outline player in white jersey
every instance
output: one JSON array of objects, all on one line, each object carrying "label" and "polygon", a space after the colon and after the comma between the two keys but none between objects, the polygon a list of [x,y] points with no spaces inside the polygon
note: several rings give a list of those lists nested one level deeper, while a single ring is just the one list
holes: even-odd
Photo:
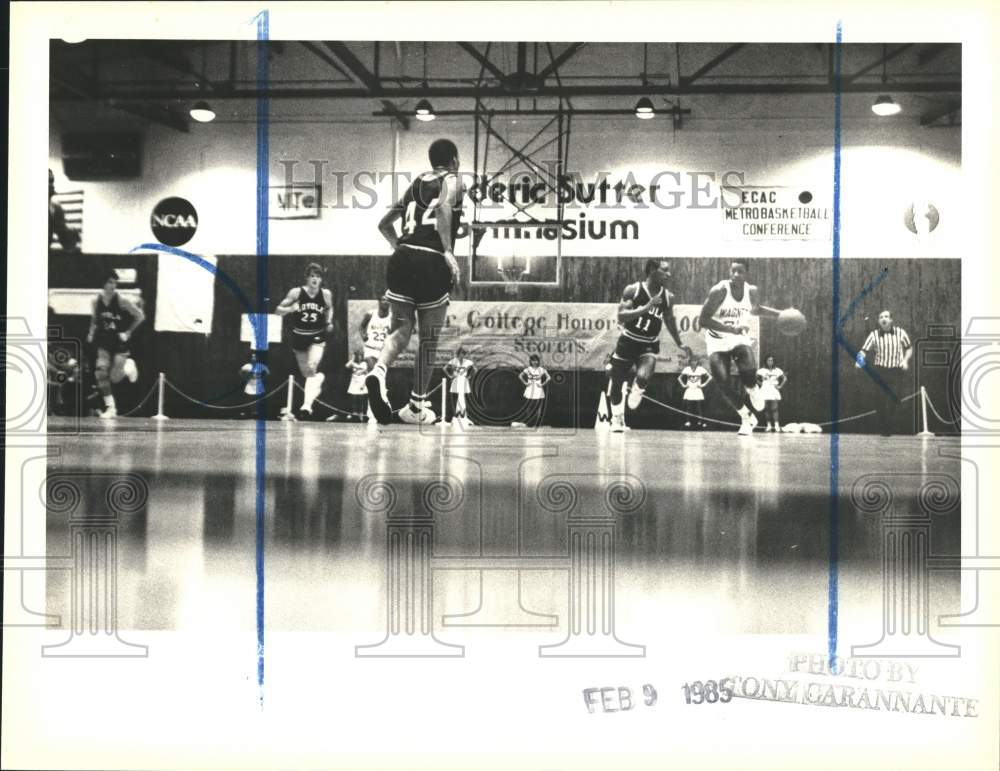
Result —
[{"label": "player in white jersey", "polygon": [[364,358],[370,372],[376,363],[388,336],[391,331],[392,318],[390,310],[390,303],[387,297],[384,295],[379,298],[377,311],[366,313],[360,325],[360,331],[364,346]]},{"label": "player in white jersey", "polygon": [[[740,435],[750,435],[757,423],[757,418],[744,402],[748,401],[753,410],[762,411],[766,404],[757,382],[756,373],[757,368],[752,348],[753,341],[749,336],[751,315],[778,317],[779,310],[760,305],[757,287],[748,283],[749,261],[743,257],[732,261],[729,279],[721,281],[712,287],[700,313],[700,325],[705,332],[706,344],[711,372],[719,383],[723,398],[741,417]],[[736,362],[743,391],[738,399],[734,399],[729,386],[731,362]]]}]

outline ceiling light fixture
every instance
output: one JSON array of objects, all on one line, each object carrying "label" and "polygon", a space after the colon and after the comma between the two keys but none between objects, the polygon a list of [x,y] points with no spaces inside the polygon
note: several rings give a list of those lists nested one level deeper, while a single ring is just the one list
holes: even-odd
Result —
[{"label": "ceiling light fixture", "polygon": [[[901,106],[893,101],[893,99],[887,94],[883,94],[878,96],[875,102],[872,106],[872,112],[881,117],[885,117],[898,114],[901,110]],[[882,44],[882,85],[887,84],[887,63],[888,59],[887,50],[887,44]]]},{"label": "ceiling light fixture", "polygon": [[901,106],[897,103],[888,95],[880,95],[872,106],[872,112],[881,117],[896,115],[901,111]]},{"label": "ceiling light fixture", "polygon": [[192,106],[189,112],[192,119],[198,122],[205,123],[215,120],[216,114],[206,101],[199,101]]},{"label": "ceiling light fixture", "polygon": [[415,116],[418,121],[426,122],[433,121],[436,117],[431,103],[426,99],[421,99],[417,104],[415,108]]},{"label": "ceiling light fixture", "polygon": [[637,101],[635,108],[635,114],[638,119],[646,120],[655,117],[654,107],[652,101],[646,97],[642,97]]}]

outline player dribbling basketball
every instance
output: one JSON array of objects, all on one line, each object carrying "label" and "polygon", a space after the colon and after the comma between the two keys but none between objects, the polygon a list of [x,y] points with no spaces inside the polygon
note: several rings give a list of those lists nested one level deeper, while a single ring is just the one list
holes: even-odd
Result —
[{"label": "player dribbling basketball", "polygon": [[297,417],[308,420],[313,418],[312,404],[320,396],[325,375],[318,371],[325,351],[325,335],[333,332],[332,315],[332,294],[330,290],[322,287],[323,269],[317,263],[310,263],[305,270],[305,285],[291,289],[277,308],[276,313],[281,316],[293,315],[292,346],[300,371],[304,379],[304,398]]},{"label": "player dribbling basketball", "polygon": [[[757,287],[748,283],[749,261],[742,258],[731,261],[730,278],[722,281],[713,286],[701,310],[700,323],[705,332],[706,345],[711,372],[718,382],[724,399],[740,416],[741,422],[738,434],[750,435],[758,422],[750,407],[758,412],[764,409],[765,401],[757,382],[757,368],[752,347],[753,341],[749,335],[751,314],[777,318],[779,310],[759,304]],[[736,363],[743,388],[739,399],[735,401],[730,391],[730,367],[732,362]],[[748,400],[750,406],[743,403]]]},{"label": "player dribbling basketball", "polygon": [[659,348],[659,335],[664,323],[676,345],[690,358],[691,350],[681,342],[673,314],[674,299],[666,284],[670,277],[669,262],[665,260],[649,259],[645,265],[645,279],[627,286],[623,292],[618,311],[618,320],[624,326],[611,359],[612,369],[607,395],[610,402],[611,430],[617,433],[625,431],[624,419],[625,407],[621,388],[634,364],[636,370],[635,378],[627,400],[629,409],[636,409],[640,405],[643,394],[654,371]]}]

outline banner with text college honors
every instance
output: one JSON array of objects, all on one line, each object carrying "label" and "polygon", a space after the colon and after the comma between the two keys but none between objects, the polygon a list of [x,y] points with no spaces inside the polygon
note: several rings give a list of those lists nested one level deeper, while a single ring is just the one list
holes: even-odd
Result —
[{"label": "banner with text college honors", "polygon": [[[520,368],[526,366],[530,354],[538,354],[544,367],[555,370],[602,370],[620,335],[620,328],[616,318],[617,303],[559,303],[499,301],[455,301],[450,304],[434,361],[435,366],[444,366],[460,344],[478,368]],[[680,303],[673,308],[681,340],[697,355],[704,356],[706,351],[704,335],[698,321],[701,305]],[[348,302],[349,353],[363,346],[359,327],[366,313],[376,311],[376,300],[352,300]],[[665,328],[661,333],[657,371],[680,372],[687,363]],[[415,333],[407,350],[394,363],[393,367],[412,367],[417,348]],[[752,316],[750,323],[755,352],[758,356],[759,319]]]}]

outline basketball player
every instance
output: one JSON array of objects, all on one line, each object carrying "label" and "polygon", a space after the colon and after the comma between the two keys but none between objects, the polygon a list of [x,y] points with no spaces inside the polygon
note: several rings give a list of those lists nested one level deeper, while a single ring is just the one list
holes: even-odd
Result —
[{"label": "basketball player", "polygon": [[[731,261],[730,278],[713,286],[701,310],[700,325],[705,331],[706,345],[711,372],[720,385],[720,390],[725,401],[742,417],[738,435],[750,435],[757,424],[757,419],[751,410],[762,411],[766,404],[757,382],[757,368],[749,335],[749,320],[751,315],[778,317],[779,310],[759,304],[758,287],[748,284],[749,262],[745,257]],[[729,388],[731,362],[736,362],[744,395],[734,400]],[[743,404],[747,399],[750,405]]]},{"label": "basketball player", "polygon": [[692,352],[680,339],[673,313],[674,297],[664,286],[671,276],[667,260],[648,259],[644,267],[645,279],[625,287],[618,309],[618,321],[624,326],[612,357],[612,368],[608,394],[610,402],[611,430],[617,433],[625,431],[622,385],[627,379],[632,365],[636,368],[635,378],[627,400],[629,409],[637,409],[655,368],[656,357],[659,352],[659,334],[664,323],[676,345],[690,358]]},{"label": "basketball player", "polygon": [[365,314],[360,326],[361,337],[364,344],[364,359],[368,366],[368,372],[372,369],[376,363],[391,329],[391,316],[389,299],[384,295],[379,299],[376,313],[369,312]]},{"label": "basketball player", "polygon": [[99,414],[100,418],[109,419],[117,416],[116,404],[111,388],[125,378],[132,382],[136,381],[138,372],[134,361],[131,357],[128,342],[136,328],[144,321],[145,317],[141,309],[117,292],[118,274],[111,269],[104,277],[102,289],[92,304],[92,317],[86,341],[96,347],[95,378],[105,406]]},{"label": "basketball player", "polygon": [[325,349],[325,335],[333,332],[332,315],[332,294],[330,290],[322,287],[323,269],[317,263],[310,263],[305,270],[305,285],[291,289],[276,309],[276,313],[281,316],[293,314],[292,345],[296,360],[304,380],[304,399],[296,417],[308,420],[313,419],[312,405],[321,392],[325,374],[318,372]]},{"label": "basketball player", "polygon": [[[433,366],[423,361],[431,352],[445,318],[451,288],[458,283],[460,271],[452,249],[459,231],[463,187],[457,175],[459,161],[457,147],[450,140],[438,139],[430,145],[429,156],[432,170],[421,174],[379,223],[378,229],[394,250],[386,270],[387,296],[390,302],[392,319],[391,330],[376,363],[366,381],[370,408],[379,423],[389,423],[392,413],[385,386],[386,370],[408,344],[416,321],[420,345],[415,359],[413,386],[409,403],[399,411],[400,418],[406,423],[431,424],[436,418],[428,399],[428,388]],[[394,222],[402,217],[402,235],[397,235]]]}]

